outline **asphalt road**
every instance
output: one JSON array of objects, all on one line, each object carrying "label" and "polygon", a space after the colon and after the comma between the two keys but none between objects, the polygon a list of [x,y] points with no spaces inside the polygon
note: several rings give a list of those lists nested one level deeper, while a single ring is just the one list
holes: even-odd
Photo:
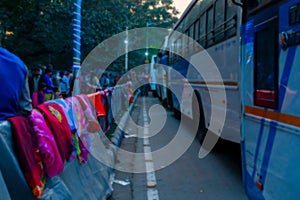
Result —
[{"label": "asphalt road", "polygon": [[[113,183],[114,191],[110,200],[174,200],[222,199],[239,200],[247,199],[242,183],[240,153],[239,144],[221,141],[217,145],[209,155],[203,159],[199,159],[198,154],[200,147],[199,142],[195,139],[182,155],[169,165],[163,162],[173,157],[181,148],[171,149],[168,155],[164,153],[160,154],[153,153],[151,158],[146,156],[144,160],[133,156],[124,158],[121,153],[117,158],[116,163],[119,169],[116,172],[115,180],[124,181],[129,178],[130,184],[124,185],[117,183]],[[127,134],[130,136],[141,136],[124,138],[122,142],[121,148],[129,152],[134,152],[142,153],[150,148],[151,152],[163,150],[175,137],[178,131],[180,121],[174,118],[173,113],[169,111],[164,112],[160,110],[152,113],[152,121],[163,119],[163,115],[166,114],[167,118],[166,122],[161,131],[149,138],[148,142],[142,136],[146,132],[144,129],[133,126],[134,123],[142,126],[151,122],[149,116],[149,108],[153,105],[161,103],[156,98],[150,97],[139,98],[134,108],[131,116],[133,120],[129,120],[127,126]],[[187,137],[191,137],[191,131],[188,123],[183,125],[183,129]],[[149,173],[132,173],[135,171],[139,171],[142,168]],[[144,167],[150,164],[153,168],[150,167],[150,171],[156,170],[152,173],[149,172],[149,167]],[[144,112],[148,113],[145,119]],[[177,147],[182,146],[178,142]]]}]

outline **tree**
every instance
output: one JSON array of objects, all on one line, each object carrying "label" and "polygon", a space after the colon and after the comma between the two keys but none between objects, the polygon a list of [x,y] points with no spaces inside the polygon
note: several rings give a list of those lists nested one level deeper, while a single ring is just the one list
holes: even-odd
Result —
[{"label": "tree", "polygon": [[39,63],[44,64],[52,63],[57,68],[63,68],[71,65],[72,61],[72,11],[72,5],[71,0],[64,1],[60,0],[53,1],[47,0],[23,0],[12,2],[5,0],[2,4],[0,11],[1,15],[5,17],[1,19],[2,39],[2,45],[22,58],[29,67],[36,65]]},{"label": "tree", "polygon": [[[57,69],[66,69],[72,66],[73,47],[72,42],[72,28],[73,0],[0,0],[0,27],[1,45],[13,52],[23,59],[26,64],[30,67],[37,65],[38,63],[45,64],[51,63]],[[162,27],[171,27],[177,19],[175,16],[178,12],[172,5],[173,0],[82,0],[82,56],[81,60],[83,60],[89,52],[104,40],[114,35],[123,31],[128,27],[131,29],[141,27],[145,27],[147,22],[159,22],[163,20],[168,20],[169,24],[161,24]]]},{"label": "tree", "polygon": [[[146,27],[148,21],[157,26],[167,28],[171,28],[172,26],[177,20],[176,16],[179,12],[172,6],[173,0],[122,0],[102,1],[92,0],[90,1],[84,1],[83,6],[83,30],[82,53],[84,59],[89,52],[104,40],[113,36],[114,35],[126,30],[126,26],[130,29]],[[144,63],[145,58],[144,54],[146,50],[140,50],[129,54],[129,66],[136,66]],[[111,70],[122,70],[124,67],[124,57],[119,57],[111,66]],[[122,43],[119,47],[114,48],[123,48]],[[163,21],[168,21],[168,23],[160,23]]]}]

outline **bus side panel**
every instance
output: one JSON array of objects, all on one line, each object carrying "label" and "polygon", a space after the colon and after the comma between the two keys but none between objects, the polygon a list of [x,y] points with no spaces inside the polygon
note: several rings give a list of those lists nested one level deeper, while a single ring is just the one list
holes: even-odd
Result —
[{"label": "bus side panel", "polygon": [[[244,156],[246,156],[246,164],[244,162],[245,184],[248,195],[253,199],[297,199],[300,191],[299,185],[300,175],[298,171],[300,164],[299,156],[296,152],[300,152],[300,132],[295,129],[288,129],[285,127],[277,124],[279,123],[267,121],[263,118],[259,119],[251,116],[246,116],[245,125],[247,128],[247,132],[252,133],[245,135],[245,149]],[[263,190],[259,190],[256,184],[262,184]],[[274,137],[273,146],[270,143],[270,136]],[[266,161],[266,157],[270,157],[268,163]],[[261,126],[257,126],[258,123]]]},{"label": "bus side panel", "polygon": [[[177,83],[173,81],[171,82],[170,83],[170,88],[172,92],[172,96],[173,108],[174,109],[178,111],[181,111],[181,107],[180,103],[182,100],[182,95],[181,95],[183,92],[184,85],[181,83]],[[178,98],[179,96],[179,100]]]},{"label": "bus side panel", "polygon": [[[300,163],[299,156],[298,152],[300,152],[300,135],[299,130],[292,129],[280,128],[277,124],[277,130],[273,132],[276,134],[270,159],[265,180],[265,184],[266,192],[263,193],[266,199],[274,199],[278,198],[283,199],[299,199],[300,189],[299,185],[300,175],[299,171],[300,167]],[[272,134],[272,130],[271,130],[269,134]],[[264,150],[267,151],[268,149]]]},{"label": "bus side panel", "polygon": [[244,120],[244,126],[247,127],[247,132],[252,133],[254,134],[246,134],[243,139],[243,140],[247,142],[242,142],[242,149],[246,149],[247,150],[243,152],[242,156],[246,159],[242,159],[243,161],[243,165],[244,183],[246,190],[247,193],[251,200],[252,199],[258,199],[256,200],[264,199],[262,195],[260,190],[257,187],[255,183],[255,179],[257,174],[255,170],[257,167],[255,166],[260,166],[262,161],[260,156],[257,155],[262,153],[261,151],[257,152],[256,151],[257,148],[261,146],[261,143],[265,144],[266,138],[266,132],[264,135],[263,133],[259,136],[260,135],[254,133],[259,133],[261,128],[260,127],[256,125],[259,124],[259,120],[249,120],[249,118]]},{"label": "bus side panel", "polygon": [[[298,6],[298,19],[300,19],[299,15],[300,11],[300,0],[292,0],[287,3],[280,8],[279,17],[280,15],[279,26],[279,37],[281,37],[283,33],[298,33],[298,45],[293,44],[293,46],[289,46],[286,50],[281,50],[280,55],[279,61],[280,71],[280,77],[285,77],[280,80],[281,87],[286,89],[284,95],[282,99],[282,103],[281,112],[286,113],[293,115],[300,115],[300,86],[299,82],[300,78],[300,48],[299,44],[300,40],[300,22],[294,25],[289,25],[289,12],[290,8],[296,5]],[[290,40],[294,40],[291,37]],[[289,69],[289,65],[291,66]]]},{"label": "bus side panel", "polygon": [[[220,112],[227,112],[226,113],[226,117],[221,136],[221,138],[227,140],[238,143],[240,142],[240,132],[241,114],[240,86],[239,52],[239,37],[236,36],[218,44],[208,49],[207,53],[200,52],[192,56],[191,60],[200,65],[197,67],[200,73],[193,67],[190,65],[187,72],[187,78],[195,90],[197,90],[201,97],[205,121],[206,128],[209,128],[212,107],[211,96],[223,96],[217,94],[225,89],[226,97],[218,99],[222,105],[226,104],[226,110],[224,111],[224,107],[219,107]],[[222,80],[216,79],[214,73],[213,75],[210,69],[212,67],[217,67],[222,77]],[[211,58],[213,62],[209,61]],[[224,122],[217,122],[220,123]]]},{"label": "bus side panel", "polygon": [[242,65],[242,103],[243,107],[242,124],[242,152],[244,184],[250,199],[298,199],[300,192],[299,182],[300,178],[300,161],[299,157],[300,147],[300,86],[299,82],[300,78],[300,48],[299,44],[292,44],[285,49],[279,45],[278,50],[279,54],[278,58],[278,82],[279,90],[277,108],[268,108],[267,106],[255,105],[254,98],[254,67],[255,69],[254,51],[255,29],[269,19],[275,19],[274,16],[278,18],[278,44],[283,33],[287,33],[292,34],[299,31],[300,35],[300,23],[292,26],[289,23],[290,9],[295,5],[300,4],[300,0],[293,0],[281,5],[265,9],[252,18],[242,27],[243,32]]},{"label": "bus side panel", "polygon": [[240,135],[241,111],[240,88],[240,79],[239,50],[239,36],[236,36],[223,42],[218,45],[208,49],[208,53],[210,54],[218,69],[221,74],[223,83],[225,88],[226,95],[226,99],[219,99],[224,105],[226,102],[226,118],[221,135],[221,138],[227,140],[238,143],[240,142]]}]

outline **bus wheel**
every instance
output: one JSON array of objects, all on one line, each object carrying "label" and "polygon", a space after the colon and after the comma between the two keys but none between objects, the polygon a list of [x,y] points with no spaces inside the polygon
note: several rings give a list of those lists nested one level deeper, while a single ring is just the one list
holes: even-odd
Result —
[{"label": "bus wheel", "polygon": [[154,97],[158,97],[157,91],[156,90],[152,90],[152,96]]},{"label": "bus wheel", "polygon": [[173,104],[172,93],[170,89],[168,89],[167,92],[167,108],[170,110],[174,109],[173,108]]},{"label": "bus wheel", "polygon": [[162,102],[163,107],[167,108],[168,107],[167,100],[168,99],[163,99]]},{"label": "bus wheel", "polygon": [[193,96],[192,106],[193,112],[193,120],[195,120],[194,124],[195,123],[198,123],[198,127],[196,135],[196,137],[201,145],[202,145],[207,132],[207,130],[205,127],[204,113],[203,112],[201,100],[199,95],[196,91]]},{"label": "bus wheel", "polygon": [[180,111],[179,111],[176,109],[174,109],[173,112],[174,113],[174,117],[178,120],[182,119],[181,118],[181,114]]}]

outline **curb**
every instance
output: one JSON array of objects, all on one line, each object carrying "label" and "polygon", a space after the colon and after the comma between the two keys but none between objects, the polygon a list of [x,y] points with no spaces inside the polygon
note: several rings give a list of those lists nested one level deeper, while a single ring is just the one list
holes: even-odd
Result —
[{"label": "curb", "polygon": [[115,146],[114,150],[116,153],[117,147],[120,147],[122,139],[123,139],[124,131],[123,131],[128,121],[130,115],[138,98],[140,94],[140,92],[137,92],[135,95],[133,102],[129,107],[128,111],[123,115],[118,125],[118,126],[112,135],[111,139],[110,139],[111,141]]}]

